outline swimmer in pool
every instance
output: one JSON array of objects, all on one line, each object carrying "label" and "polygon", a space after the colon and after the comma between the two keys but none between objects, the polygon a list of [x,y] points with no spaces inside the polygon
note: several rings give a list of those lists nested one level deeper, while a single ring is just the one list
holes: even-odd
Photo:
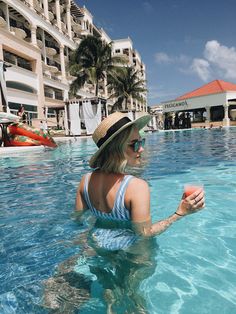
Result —
[{"label": "swimmer in pool", "polygon": [[144,115],[133,121],[131,121],[125,114],[118,112],[114,112],[102,121],[93,134],[93,139],[96,144],[98,149],[90,160],[90,166],[94,171],[83,176],[77,191],[76,204],[76,211],[80,212],[88,209],[93,215],[101,220],[108,221],[130,221],[132,224],[132,229],[138,234],[147,237],[157,235],[163,232],[175,222],[187,215],[195,213],[204,208],[205,203],[204,192],[202,188],[200,188],[190,196],[182,198],[176,211],[170,216],[164,220],[152,223],[151,219],[150,208],[150,193],[148,185],[146,181],[131,175],[126,172],[126,167],[136,167],[140,165],[141,161],[141,156],[144,149],[145,139],[142,139],[139,132],[151,119],[151,115]]},{"label": "swimmer in pool", "polygon": [[[91,266],[91,269],[104,289],[104,294],[108,304],[108,312],[112,313],[112,306],[121,307],[120,300],[130,297],[126,304],[134,302],[133,308],[138,313],[137,308],[145,309],[145,301],[137,294],[139,282],[146,278],[143,274],[152,274],[155,268],[155,258],[151,251],[156,246],[146,239],[152,239],[166,230],[175,222],[190,214],[196,213],[205,207],[204,189],[200,188],[187,197],[183,196],[176,210],[173,210],[173,214],[161,221],[152,222],[150,210],[150,193],[148,183],[144,180],[128,173],[128,168],[141,166],[141,157],[144,150],[145,139],[141,138],[139,131],[150,121],[151,116],[146,114],[132,121],[125,113],[115,112],[103,120],[93,133],[93,139],[98,148],[90,160],[90,167],[94,170],[83,176],[77,190],[75,209],[80,214],[88,210],[96,219],[95,227],[91,231],[91,238],[89,242],[99,256],[103,258],[103,268]],[[104,264],[110,265],[105,268],[112,271],[104,270]]]}]

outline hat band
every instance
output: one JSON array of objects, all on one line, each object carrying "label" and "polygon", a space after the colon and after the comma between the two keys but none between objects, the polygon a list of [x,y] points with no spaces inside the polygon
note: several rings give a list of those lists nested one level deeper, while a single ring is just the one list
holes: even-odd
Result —
[{"label": "hat band", "polygon": [[97,143],[96,143],[99,148],[100,148],[101,145],[111,137],[109,136],[111,136],[122,127],[128,123],[132,121],[127,117],[125,117],[121,119],[113,125],[108,129],[105,136],[99,139]]}]

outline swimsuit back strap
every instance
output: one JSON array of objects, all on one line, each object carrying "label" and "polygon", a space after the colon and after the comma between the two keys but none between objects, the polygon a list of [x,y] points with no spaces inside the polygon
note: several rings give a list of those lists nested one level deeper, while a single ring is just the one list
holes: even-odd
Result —
[{"label": "swimsuit back strap", "polygon": [[117,192],[116,197],[114,204],[114,211],[116,215],[118,218],[127,219],[129,218],[129,212],[127,208],[125,206],[124,201],[125,195],[128,185],[130,181],[133,177],[132,175],[125,175],[124,179],[123,179]]},{"label": "swimsuit back strap", "polygon": [[90,201],[89,195],[88,192],[88,182],[91,175],[91,173],[87,173],[85,176],[84,186],[83,193],[86,203],[89,209],[92,209],[93,207]]}]

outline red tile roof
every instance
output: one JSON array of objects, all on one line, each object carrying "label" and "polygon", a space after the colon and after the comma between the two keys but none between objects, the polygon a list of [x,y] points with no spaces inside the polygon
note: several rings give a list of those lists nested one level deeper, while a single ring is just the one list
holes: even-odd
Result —
[{"label": "red tile roof", "polygon": [[212,94],[220,93],[230,91],[236,91],[236,84],[231,83],[223,81],[224,80],[215,80],[211,82],[207,84],[206,84],[199,88],[183,95],[175,99],[177,100],[181,100],[189,98],[195,97]]}]

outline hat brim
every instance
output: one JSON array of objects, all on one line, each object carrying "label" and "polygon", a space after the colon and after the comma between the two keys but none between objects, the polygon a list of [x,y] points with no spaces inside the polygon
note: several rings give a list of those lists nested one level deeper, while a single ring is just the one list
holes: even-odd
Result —
[{"label": "hat brim", "polygon": [[122,131],[128,127],[132,125],[134,125],[140,130],[148,124],[148,123],[151,119],[152,118],[151,115],[144,115],[134,120],[129,122],[123,126],[113,134],[106,140],[92,156],[90,159],[89,164],[91,168],[96,168],[96,161],[98,157],[107,145]]}]

